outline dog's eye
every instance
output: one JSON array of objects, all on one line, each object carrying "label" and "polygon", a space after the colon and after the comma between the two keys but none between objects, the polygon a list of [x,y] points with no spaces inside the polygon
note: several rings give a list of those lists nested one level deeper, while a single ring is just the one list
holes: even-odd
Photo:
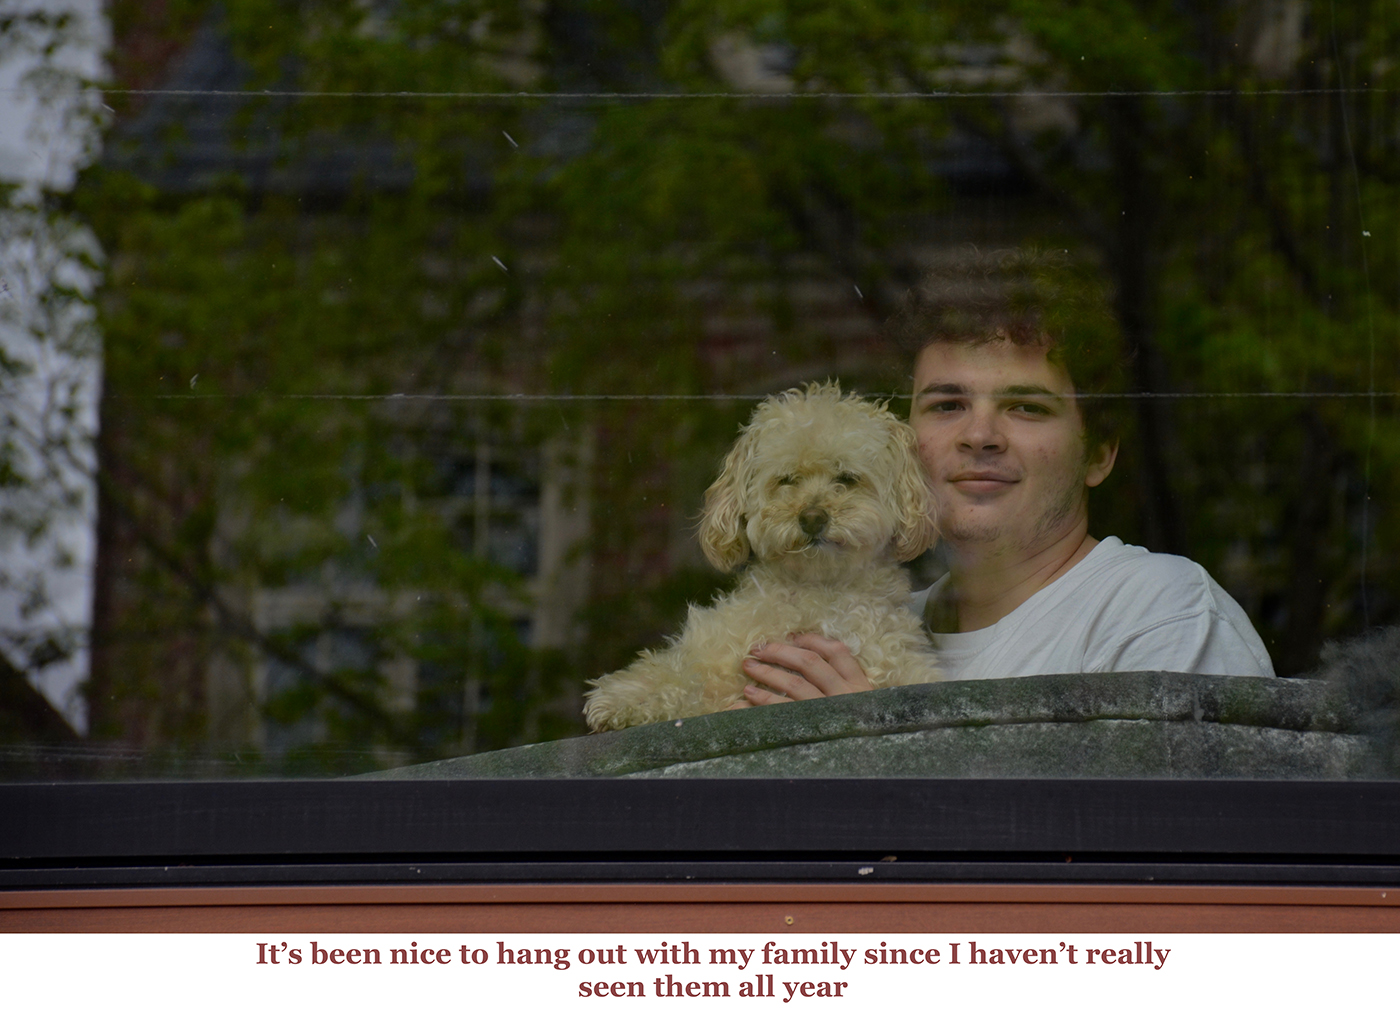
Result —
[{"label": "dog's eye", "polygon": [[792,475],[783,475],[777,479],[777,486],[789,486],[797,484],[797,478]]},{"label": "dog's eye", "polygon": [[856,474],[849,472],[841,472],[835,479],[837,483],[847,488],[855,487],[861,479]]}]

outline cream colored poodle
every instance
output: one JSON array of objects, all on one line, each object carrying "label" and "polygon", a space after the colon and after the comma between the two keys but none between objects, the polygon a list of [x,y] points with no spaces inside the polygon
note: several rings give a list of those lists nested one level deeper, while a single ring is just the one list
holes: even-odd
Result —
[{"label": "cream colored poodle", "polygon": [[751,683],[740,666],[750,647],[810,631],[845,643],[877,688],[939,680],[933,650],[918,618],[908,609],[909,579],[897,563],[920,555],[936,538],[930,487],[917,457],[913,431],[886,408],[840,392],[836,383],[786,391],[761,403],[728,456],[721,474],[707,492],[699,536],[706,558],[724,572],[753,559],[735,590],[707,607],[691,606],[685,628],[664,650],[646,651],[629,667],[594,680],[583,712],[592,731],[606,730],[721,711],[742,699],[744,686]]}]

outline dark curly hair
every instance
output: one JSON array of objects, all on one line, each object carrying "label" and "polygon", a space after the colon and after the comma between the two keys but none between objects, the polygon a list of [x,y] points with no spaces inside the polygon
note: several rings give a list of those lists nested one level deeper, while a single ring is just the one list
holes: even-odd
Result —
[{"label": "dark curly hair", "polygon": [[1049,359],[1065,368],[1073,384],[1086,436],[1086,452],[1119,439],[1123,428],[1127,367],[1118,330],[1100,281],[1085,265],[1073,263],[1067,255],[1021,250],[969,251],[932,269],[907,295],[885,327],[887,335],[914,358],[926,347],[938,343],[977,345],[1005,341],[1021,346],[1046,347]]}]

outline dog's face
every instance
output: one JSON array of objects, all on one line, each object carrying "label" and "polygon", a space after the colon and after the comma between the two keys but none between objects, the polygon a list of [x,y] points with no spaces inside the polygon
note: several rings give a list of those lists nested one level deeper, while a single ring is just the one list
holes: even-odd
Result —
[{"label": "dog's face", "polygon": [[764,562],[790,560],[797,564],[828,567],[861,562],[889,549],[900,561],[918,556],[932,543],[935,535],[930,488],[917,457],[911,429],[886,409],[851,396],[843,398],[836,384],[812,385],[804,391],[788,391],[761,404],[726,460],[723,471],[708,492],[699,537],[707,558],[721,570],[730,570],[753,556]]}]

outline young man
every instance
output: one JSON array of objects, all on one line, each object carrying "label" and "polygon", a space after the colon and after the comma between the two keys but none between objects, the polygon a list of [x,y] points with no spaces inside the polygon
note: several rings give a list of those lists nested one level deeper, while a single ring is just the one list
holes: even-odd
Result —
[{"label": "young man", "polygon": [[[950,680],[1058,673],[1163,670],[1225,675],[1274,676],[1268,652],[1241,608],[1200,566],[1182,557],[1148,553],[1112,537],[1099,541],[1088,534],[1088,490],[1106,480],[1117,457],[1118,441],[1092,402],[1075,396],[1088,391],[1075,366],[1088,378],[1097,371],[1090,357],[1074,353],[1083,344],[1031,297],[1009,307],[1005,295],[954,312],[918,305],[894,322],[917,336],[911,421],[933,487],[951,572],[912,602],[924,614]],[[759,705],[870,689],[863,671],[843,644],[814,635],[759,647],[745,663],[745,673],[764,686],[745,689],[748,703]]]}]

